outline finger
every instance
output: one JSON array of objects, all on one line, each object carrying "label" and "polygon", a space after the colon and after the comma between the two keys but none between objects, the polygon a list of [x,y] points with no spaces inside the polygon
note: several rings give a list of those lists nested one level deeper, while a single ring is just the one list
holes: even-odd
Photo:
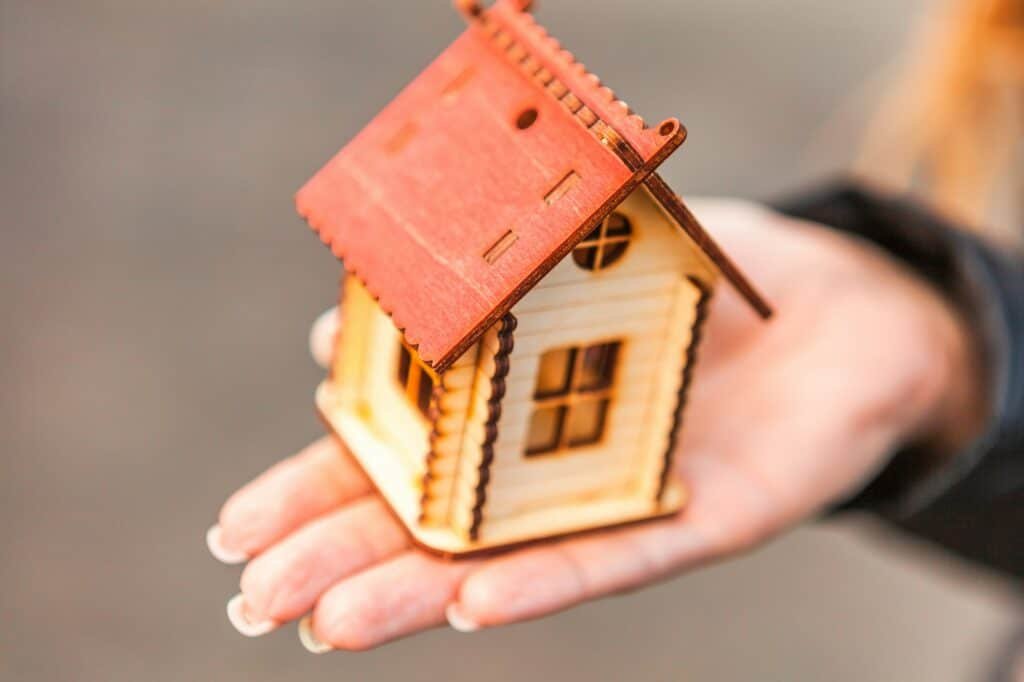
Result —
[{"label": "finger", "polygon": [[256,555],[306,522],[340,505],[370,492],[371,485],[348,453],[343,451],[334,439],[326,437],[317,441],[298,454],[277,464],[231,496],[220,512],[219,528],[210,534],[219,544],[218,551],[248,558]]},{"label": "finger", "polygon": [[448,561],[432,557],[419,550],[411,550],[335,585],[320,598],[311,617],[300,625],[300,634],[305,645],[312,651],[321,652],[328,649],[365,650],[395,639],[444,623],[446,606],[452,602],[465,575],[477,564],[466,560]]},{"label": "finger", "polygon": [[448,614],[450,623],[458,630],[470,630],[541,617],[586,601],[633,589],[746,549],[781,528],[772,512],[778,501],[757,482],[726,464],[717,453],[691,453],[686,456],[682,469],[691,495],[685,510],[675,517],[628,527],[587,534],[505,555],[485,564],[467,576]]},{"label": "finger", "polygon": [[466,631],[540,617],[585,601],[629,589],[662,578],[688,560],[694,561],[711,554],[711,543],[697,531],[666,520],[640,526],[596,533],[524,550],[490,561],[468,576],[448,614],[449,622],[457,629]]},{"label": "finger", "polygon": [[280,623],[294,619],[309,611],[323,592],[335,583],[396,554],[408,546],[408,537],[379,497],[365,497],[313,521],[296,531],[249,563],[240,580],[247,618],[255,623],[267,620]]},{"label": "finger", "polygon": [[333,307],[321,314],[314,322],[311,328],[309,342],[311,355],[317,364],[325,368],[330,364],[337,334],[340,327],[340,314],[337,307]]}]

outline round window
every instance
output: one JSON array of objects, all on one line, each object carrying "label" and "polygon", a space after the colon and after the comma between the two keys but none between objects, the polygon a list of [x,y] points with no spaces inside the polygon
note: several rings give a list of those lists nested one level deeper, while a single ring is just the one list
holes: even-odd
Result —
[{"label": "round window", "polygon": [[613,212],[602,221],[584,240],[579,243],[573,252],[573,260],[579,267],[589,270],[596,271],[606,268],[620,259],[627,249],[632,233],[632,227],[629,219],[621,213]]}]

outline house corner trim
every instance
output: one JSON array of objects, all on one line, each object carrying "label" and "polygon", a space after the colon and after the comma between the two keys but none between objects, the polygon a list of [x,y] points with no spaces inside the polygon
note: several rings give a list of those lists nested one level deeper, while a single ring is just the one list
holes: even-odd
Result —
[{"label": "house corner trim", "polygon": [[481,458],[478,470],[478,480],[476,486],[471,525],[469,529],[469,538],[473,541],[477,541],[483,520],[483,510],[486,503],[487,488],[490,478],[490,469],[494,455],[494,447],[498,434],[498,424],[501,414],[501,402],[505,394],[506,386],[505,382],[510,366],[510,355],[514,346],[514,331],[517,325],[516,317],[509,312],[502,317],[498,334],[498,350],[494,357],[495,370],[491,378],[491,390],[487,405],[488,413],[484,428],[484,439],[481,445]]},{"label": "house corner trim", "polygon": [[686,351],[686,363],[683,371],[672,423],[659,477],[656,492],[655,501],[662,502],[674,462],[674,458],[683,422],[686,404],[696,362],[696,356],[701,340],[704,323],[708,317],[711,289],[707,284],[694,277],[688,277],[689,281],[700,290],[700,298],[696,307],[696,314],[691,330],[691,336]]}]

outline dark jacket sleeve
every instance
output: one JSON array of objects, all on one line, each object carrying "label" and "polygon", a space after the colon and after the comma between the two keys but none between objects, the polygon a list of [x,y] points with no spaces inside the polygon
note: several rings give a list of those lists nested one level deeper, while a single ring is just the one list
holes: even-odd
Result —
[{"label": "dark jacket sleeve", "polygon": [[917,463],[934,460],[912,446],[893,457],[890,465],[860,493],[842,507],[874,510],[908,531],[944,545],[952,551],[1017,575],[1024,575],[1024,259],[1021,254],[998,249],[904,199],[877,194],[851,184],[838,184],[776,204],[780,210],[794,216],[809,219],[869,240],[902,261],[942,292],[960,311],[973,333],[985,367],[990,409],[988,421],[981,435],[962,452],[938,470],[923,470]]}]

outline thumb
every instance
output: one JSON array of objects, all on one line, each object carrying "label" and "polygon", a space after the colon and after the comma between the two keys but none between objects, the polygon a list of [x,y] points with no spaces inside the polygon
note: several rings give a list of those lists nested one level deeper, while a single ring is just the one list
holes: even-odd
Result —
[{"label": "thumb", "polygon": [[330,363],[336,336],[340,328],[340,314],[337,307],[332,307],[320,315],[314,322],[311,328],[309,339],[310,351],[314,361],[322,367],[326,368]]}]

